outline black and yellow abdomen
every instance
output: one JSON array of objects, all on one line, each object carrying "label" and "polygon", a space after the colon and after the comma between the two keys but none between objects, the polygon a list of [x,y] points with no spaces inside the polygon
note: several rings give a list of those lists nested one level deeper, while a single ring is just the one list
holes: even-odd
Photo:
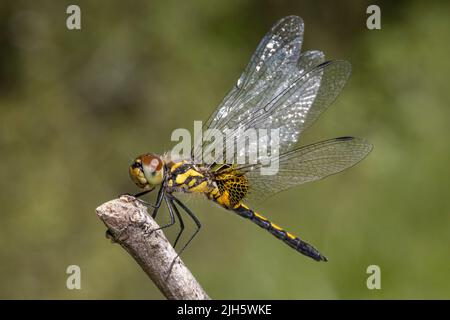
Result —
[{"label": "black and yellow abdomen", "polygon": [[291,247],[303,254],[317,261],[327,261],[327,258],[320,253],[319,251],[309,244],[292,234],[286,231],[277,225],[271,222],[267,219],[259,214],[255,212],[243,204],[241,204],[232,210],[236,213],[241,216],[250,220],[258,225],[262,228],[268,231],[274,236],[287,244]]}]

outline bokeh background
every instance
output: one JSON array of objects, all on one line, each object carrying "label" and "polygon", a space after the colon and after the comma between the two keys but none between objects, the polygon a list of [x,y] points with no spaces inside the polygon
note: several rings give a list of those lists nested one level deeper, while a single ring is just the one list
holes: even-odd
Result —
[{"label": "bokeh background", "polygon": [[[264,33],[281,17],[296,14],[305,20],[304,49],[320,49],[331,59],[347,59],[353,64],[352,77],[337,101],[303,137],[304,143],[345,135],[361,136],[371,141],[376,147],[367,159],[347,172],[279,194],[264,203],[259,209],[278,224],[310,241],[330,258],[328,263],[317,263],[297,253],[255,225],[198,198],[188,199],[187,203],[200,217],[204,228],[182,257],[211,297],[226,299],[348,299],[450,298],[450,189],[449,176],[450,154],[450,93],[448,89],[449,57],[450,4],[446,2],[409,1],[381,2],[382,30],[366,29],[366,7],[373,2],[355,1],[118,1],[18,1],[0,2],[0,298],[71,299],[162,299],[162,295],[125,251],[105,238],[105,228],[93,212],[98,205],[122,193],[138,191],[128,176],[128,166],[133,157],[144,152],[163,152],[171,148],[170,134],[176,128],[192,129],[194,120],[205,120],[236,81]],[[66,27],[66,7],[74,2],[82,8],[82,31],[69,31]],[[66,267],[72,264],[80,265],[82,274],[82,290],[66,289]],[[382,290],[367,290],[368,265],[380,265]],[[175,228],[166,232],[173,239]]]}]

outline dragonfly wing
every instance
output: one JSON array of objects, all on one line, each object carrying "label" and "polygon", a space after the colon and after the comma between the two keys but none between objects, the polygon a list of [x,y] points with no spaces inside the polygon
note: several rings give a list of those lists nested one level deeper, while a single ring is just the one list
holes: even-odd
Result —
[{"label": "dragonfly wing", "polygon": [[[264,37],[258,46],[248,65],[231,91],[224,99],[217,109],[213,113],[203,127],[203,132],[207,129],[218,129],[222,131],[225,127],[231,128],[236,126],[236,117],[255,107],[260,96],[269,86],[277,87],[285,75],[289,74],[296,69],[295,66],[299,60],[303,37],[304,25],[302,19],[296,16],[289,16],[278,21]],[[194,144],[193,155],[197,154],[201,151],[200,147],[205,147],[202,142]],[[209,137],[205,135],[202,140],[207,141]]]},{"label": "dragonfly wing", "polygon": [[[298,141],[300,134],[312,124],[328,107],[336,98],[344,86],[351,72],[351,65],[345,61],[332,61],[324,62],[324,54],[319,51],[307,51],[299,55],[294,64],[292,60],[293,56],[286,54],[284,49],[275,53],[273,62],[267,61],[268,66],[264,67],[265,73],[261,74],[259,80],[253,78],[255,73],[251,73],[253,80],[247,80],[247,71],[238,83],[241,82],[242,87],[236,87],[226,98],[207,123],[207,129],[217,129],[224,134],[228,128],[231,136],[238,136],[249,129],[279,129],[278,150],[280,155],[293,149]],[[258,163],[259,157],[258,148],[250,144],[265,144],[270,145],[270,135],[266,134],[253,141],[245,148],[235,149],[235,145],[220,141],[225,147],[220,148],[222,152],[218,156],[215,162],[236,162],[236,159],[228,159],[230,155],[238,155],[247,159],[255,159]],[[207,133],[203,135],[204,143],[199,144],[206,155],[215,147],[214,140]],[[260,140],[267,138],[264,142]]]},{"label": "dragonfly wing", "polygon": [[[328,61],[315,66],[306,72],[302,70],[292,70],[281,77],[285,79],[280,82],[275,81],[264,92],[252,98],[258,100],[256,105],[229,118],[228,123],[234,125],[231,135],[242,136],[249,129],[266,129],[266,134],[261,134],[244,147],[238,148],[233,144],[224,144],[222,159],[226,159],[226,163],[239,163],[235,158],[240,157],[248,162],[252,158],[254,162],[259,163],[264,155],[258,151],[262,149],[267,149],[272,143],[271,129],[278,129],[278,154],[286,153],[294,148],[302,132],[309,127],[336,98],[345,84],[351,72],[351,65],[345,61]],[[314,52],[306,52],[303,60],[299,60],[304,66],[313,65],[321,60],[322,55]],[[213,144],[204,147],[208,153]],[[235,155],[234,159],[229,159],[228,155]],[[291,68],[298,68],[296,64]],[[249,100],[247,106],[251,104]]]},{"label": "dragonfly wing", "polygon": [[[274,96],[264,103],[264,107],[253,111],[253,115],[248,122],[244,122],[246,128],[279,129],[279,154],[283,154],[294,148],[302,132],[312,125],[336,98],[344,86],[351,72],[351,65],[346,61],[328,61],[318,65],[304,73],[300,70],[298,73],[298,77],[293,80],[289,81],[289,85],[280,93]],[[270,145],[270,136],[265,144]],[[258,141],[259,145],[263,146],[264,142]],[[318,60],[313,60],[309,63],[313,64]]]},{"label": "dragonfly wing", "polygon": [[281,69],[286,66],[295,64],[299,58],[303,37],[304,24],[301,18],[296,16],[289,16],[278,21],[264,37],[259,44],[249,63],[237,82],[235,86],[222,102],[205,124],[205,128],[219,128],[223,126],[231,116],[239,114],[239,109],[246,107],[241,102],[251,93],[258,92],[268,79],[264,79],[276,73],[277,69]]},{"label": "dragonfly wing", "polygon": [[273,168],[272,171],[266,166],[266,175],[261,174],[261,165],[243,165],[237,168],[238,171],[245,173],[249,181],[250,189],[246,200],[253,204],[258,203],[272,195],[292,187],[309,182],[319,180],[328,176],[342,171],[354,165],[366,157],[373,147],[370,143],[363,139],[350,137],[341,137],[320,142],[293,150],[280,156],[278,166]]}]

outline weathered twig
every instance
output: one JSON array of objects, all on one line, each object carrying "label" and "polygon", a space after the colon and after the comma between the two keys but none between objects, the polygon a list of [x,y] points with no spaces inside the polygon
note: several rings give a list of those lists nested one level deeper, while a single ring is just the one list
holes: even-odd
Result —
[{"label": "weathered twig", "polygon": [[154,221],[148,213],[146,208],[133,197],[129,196],[121,196],[120,199],[116,199],[105,203],[97,208],[96,212],[99,218],[104,222],[115,242],[119,243],[138,263],[164,295],[168,299],[182,299],[203,300],[210,299],[192,274],[187,268],[180,258],[174,260],[177,255],[175,251],[160,229],[151,233],[149,231],[159,228],[158,224]]}]

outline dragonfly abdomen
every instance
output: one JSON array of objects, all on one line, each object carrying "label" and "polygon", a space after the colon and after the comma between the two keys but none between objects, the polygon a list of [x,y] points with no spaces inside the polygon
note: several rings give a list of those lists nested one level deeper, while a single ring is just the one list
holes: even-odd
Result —
[{"label": "dragonfly abdomen", "polygon": [[241,204],[232,210],[239,215],[250,220],[258,225],[262,228],[268,231],[277,238],[281,240],[299,252],[317,261],[327,261],[327,258],[321,254],[318,250],[306,242],[286,231],[277,225],[269,221],[269,220],[242,204]]}]

